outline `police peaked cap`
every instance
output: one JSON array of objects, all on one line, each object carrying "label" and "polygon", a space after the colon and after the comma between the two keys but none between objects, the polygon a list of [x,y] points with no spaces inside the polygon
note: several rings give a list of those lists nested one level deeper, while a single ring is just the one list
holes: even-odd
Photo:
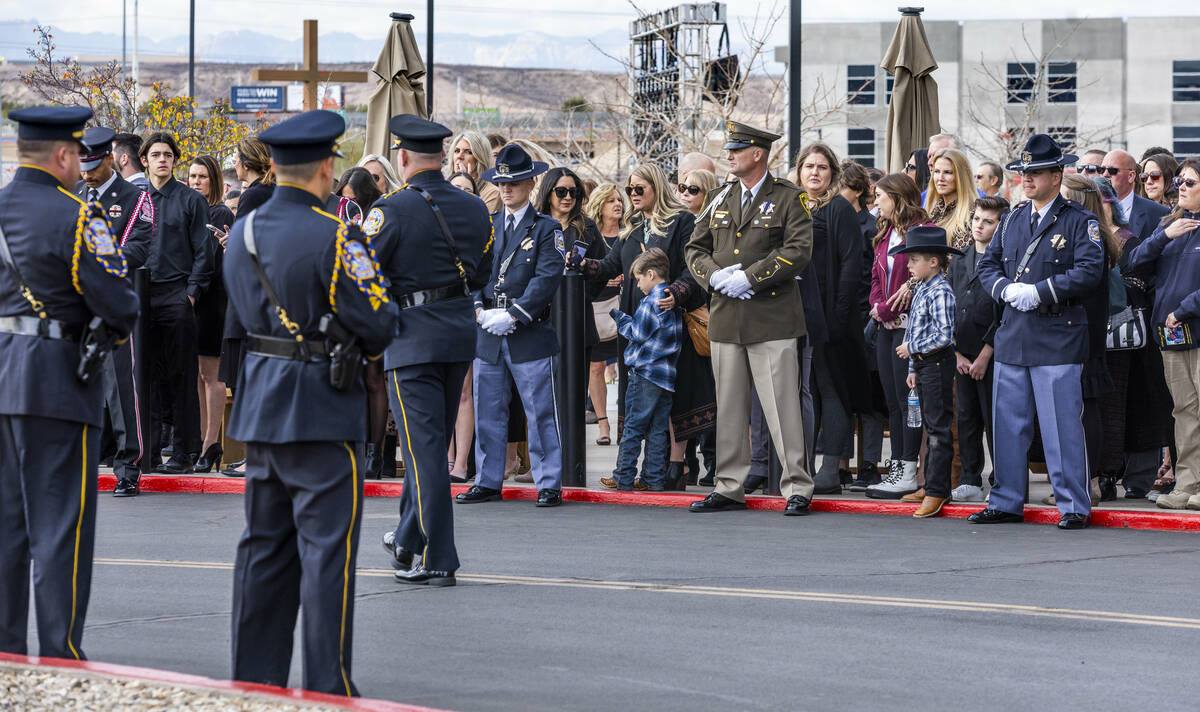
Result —
[{"label": "police peaked cap", "polygon": [[18,138],[23,140],[44,141],[77,141],[83,148],[84,126],[94,115],[90,109],[83,107],[49,106],[41,106],[11,111],[8,117],[18,123]]},{"label": "police peaked cap", "polygon": [[757,147],[769,150],[773,142],[781,138],[781,135],[738,122],[728,120],[726,124],[727,134],[727,143],[723,146],[724,150],[737,150],[752,147]]},{"label": "police peaked cap", "polygon": [[84,133],[83,139],[84,147],[80,157],[80,170],[85,171],[92,170],[99,166],[103,159],[111,153],[113,139],[117,133],[111,129],[104,127],[89,127]]},{"label": "police peaked cap", "polygon": [[416,153],[433,154],[440,153],[443,149],[444,140],[452,135],[452,131],[441,124],[408,114],[402,114],[394,117],[388,123],[389,131],[397,137],[392,148],[409,150]]}]

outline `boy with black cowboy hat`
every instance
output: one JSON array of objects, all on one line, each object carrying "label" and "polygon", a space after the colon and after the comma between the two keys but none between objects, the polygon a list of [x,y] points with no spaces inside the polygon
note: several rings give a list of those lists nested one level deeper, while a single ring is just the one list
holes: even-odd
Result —
[{"label": "boy with black cowboy hat", "polygon": [[917,519],[936,516],[950,496],[951,472],[953,449],[951,426],[954,417],[952,392],[956,361],[953,349],[955,306],[954,293],[945,275],[950,255],[963,255],[962,251],[949,246],[945,230],[935,226],[915,226],[906,233],[906,243],[891,250],[890,255],[904,254],[908,256],[908,267],[918,283],[910,308],[905,340],[896,350],[898,355],[909,360],[907,387],[917,389],[923,424],[928,437],[928,456],[924,489],[903,497],[901,501],[920,501],[921,505],[914,514]]}]

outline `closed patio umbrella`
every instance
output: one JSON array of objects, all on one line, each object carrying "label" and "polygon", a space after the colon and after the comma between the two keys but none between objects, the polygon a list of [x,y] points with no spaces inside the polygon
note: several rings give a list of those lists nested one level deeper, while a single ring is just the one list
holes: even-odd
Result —
[{"label": "closed patio umbrella", "polygon": [[901,172],[911,152],[915,149],[926,145],[930,137],[940,132],[937,85],[931,74],[938,66],[929,45],[920,15],[924,8],[900,7],[902,16],[890,45],[881,64],[882,68],[894,76],[894,86],[888,114],[886,146],[888,172]]},{"label": "closed patio umbrella", "polygon": [[426,117],[425,91],[423,85],[426,69],[417,46],[410,23],[413,18],[411,14],[391,13],[392,22],[386,40],[372,71],[378,84],[370,99],[367,114],[367,132],[364,155],[373,153],[388,156],[392,142],[388,129],[388,120],[399,114],[409,114]]}]

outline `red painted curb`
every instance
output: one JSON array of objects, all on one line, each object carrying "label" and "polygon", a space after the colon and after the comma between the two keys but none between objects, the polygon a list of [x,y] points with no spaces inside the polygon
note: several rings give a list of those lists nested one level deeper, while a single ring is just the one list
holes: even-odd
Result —
[{"label": "red painted curb", "polygon": [[282,699],[321,704],[347,710],[363,712],[446,712],[432,708],[416,706],[369,698],[349,698],[297,689],[211,678],[169,671],[99,662],[19,655],[0,652],[0,662],[42,668],[54,668],[80,670],[115,677],[139,679],[173,685],[186,686],[219,691],[242,692]]},{"label": "red painted curb", "polygon": [[[1099,527],[1170,531],[1200,531],[1200,515],[1152,511],[1093,509],[1089,525]],[[563,488],[563,500],[569,502],[596,503],[635,506],[685,507],[700,498],[698,494],[675,492],[628,492],[574,488]],[[188,476],[147,475],[141,478],[140,485],[144,492],[226,494],[241,494],[244,490],[244,480],[240,478]],[[911,516],[919,504],[880,500],[815,499],[811,505],[813,512],[824,512]],[[404,486],[402,481],[372,481],[364,482],[365,497],[400,497]],[[1038,524],[1057,524],[1061,516],[1056,508],[1043,506],[1026,506],[1024,522]],[[749,510],[782,511],[786,502],[780,497],[750,496],[745,499]],[[985,506],[979,504],[947,504],[940,515],[949,518],[964,519]],[[535,500],[538,492],[534,487],[509,487],[504,489],[504,500]],[[114,475],[99,475],[99,491],[110,491],[117,484]],[[470,485],[451,485],[452,495],[466,491]]]}]

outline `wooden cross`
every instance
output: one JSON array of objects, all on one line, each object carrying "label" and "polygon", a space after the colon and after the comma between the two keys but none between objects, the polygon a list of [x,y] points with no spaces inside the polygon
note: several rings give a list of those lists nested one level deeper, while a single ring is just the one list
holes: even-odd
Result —
[{"label": "wooden cross", "polygon": [[297,81],[304,84],[303,106],[305,111],[317,109],[318,84],[322,82],[355,83],[364,83],[371,80],[368,72],[334,71],[320,72],[318,65],[318,20],[304,20],[303,65],[300,70],[253,69],[252,78],[256,81]]}]

